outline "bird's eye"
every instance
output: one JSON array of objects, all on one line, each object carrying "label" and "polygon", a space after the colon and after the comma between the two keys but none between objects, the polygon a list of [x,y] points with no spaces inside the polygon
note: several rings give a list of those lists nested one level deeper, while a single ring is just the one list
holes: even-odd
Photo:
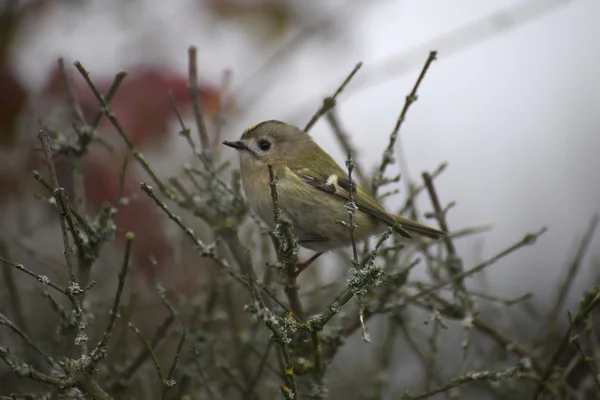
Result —
[{"label": "bird's eye", "polygon": [[261,139],[258,143],[259,148],[263,151],[266,151],[270,149],[271,147],[271,142],[265,139]]}]

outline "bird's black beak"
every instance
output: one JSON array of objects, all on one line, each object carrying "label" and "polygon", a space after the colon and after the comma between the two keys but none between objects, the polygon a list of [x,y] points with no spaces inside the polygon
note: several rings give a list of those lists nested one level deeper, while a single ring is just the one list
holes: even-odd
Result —
[{"label": "bird's black beak", "polygon": [[246,150],[248,149],[246,144],[242,141],[236,141],[232,142],[228,141],[223,141],[222,143],[227,146],[239,150]]}]

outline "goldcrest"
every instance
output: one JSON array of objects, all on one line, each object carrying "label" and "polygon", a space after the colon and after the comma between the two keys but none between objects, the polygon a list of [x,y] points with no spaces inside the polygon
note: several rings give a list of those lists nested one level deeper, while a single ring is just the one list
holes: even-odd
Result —
[{"label": "goldcrest", "polygon": [[349,228],[337,221],[349,221],[346,205],[350,199],[349,189],[357,208],[352,220],[356,225],[354,232],[355,240],[359,242],[384,231],[390,226],[394,226],[397,233],[409,239],[415,234],[435,239],[445,236],[445,232],[397,215],[388,213],[369,192],[354,182],[349,181],[347,171],[341,167],[306,133],[293,125],[269,119],[251,127],[242,134],[239,141],[224,141],[223,144],[238,150],[240,159],[240,171],[243,188],[250,208],[270,227],[274,226],[273,200],[271,196],[268,166],[271,165],[277,180],[277,190],[280,210],[292,223],[300,246],[319,252],[325,251],[352,244]]}]

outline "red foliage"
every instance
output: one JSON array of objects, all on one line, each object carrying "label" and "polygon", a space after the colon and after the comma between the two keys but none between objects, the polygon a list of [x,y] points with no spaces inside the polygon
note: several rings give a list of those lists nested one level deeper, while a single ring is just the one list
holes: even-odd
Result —
[{"label": "red foliage", "polygon": [[[168,128],[175,114],[168,96],[169,89],[173,94],[174,101],[181,113],[189,109],[191,99],[188,90],[187,78],[171,72],[151,67],[143,67],[134,70],[126,77],[110,104],[123,129],[137,148],[142,149],[162,144],[171,132]],[[130,230],[136,236],[132,255],[134,264],[151,274],[154,268],[150,258],[156,259],[158,268],[167,268],[173,260],[173,249],[165,235],[162,216],[155,204],[142,193],[139,186],[141,180],[132,161],[126,173],[123,196],[136,198],[130,205],[121,205],[115,221],[119,230],[119,243],[123,243],[123,235]],[[83,160],[85,195],[88,212],[94,215],[106,201],[114,204],[119,188],[119,170],[127,150],[122,142],[111,139],[111,143],[121,143],[113,154],[94,144]],[[3,89],[0,93],[0,129],[14,135],[14,123],[27,96],[15,79],[4,70],[0,68],[0,83]],[[73,80],[74,91],[88,122],[101,108],[91,90],[78,74]],[[218,88],[205,84],[200,85],[203,112],[207,118],[216,117],[221,96]],[[52,72],[44,92],[62,103],[67,101],[67,89],[57,66]],[[29,177],[23,175],[17,176],[6,171],[0,171],[0,200],[16,190],[19,182]],[[70,168],[64,161],[58,163],[59,181],[68,189],[72,186]],[[108,93],[113,77],[91,77],[102,94]],[[108,120],[103,118],[98,131],[114,137],[115,132]],[[32,152],[35,156],[34,165],[40,162],[41,152]],[[6,138],[0,137],[0,144],[9,143]],[[31,171],[27,169],[22,172],[28,175]]]},{"label": "red foliage", "polygon": [[[156,261],[158,269],[168,267],[173,260],[173,249],[165,235],[161,211],[154,202],[141,192],[140,187],[141,180],[136,172],[134,163],[130,163],[124,181],[122,197],[129,200],[126,205],[120,205],[115,220],[118,230],[118,242],[123,243],[124,235],[130,231],[136,234],[132,254],[133,264],[143,269],[148,275],[152,275],[154,271],[154,265],[151,261],[151,257]],[[114,203],[119,191],[119,178],[120,168],[123,161],[123,156],[96,151],[91,153],[84,159],[85,193],[87,200],[88,210],[94,214],[98,213],[104,202]]]},{"label": "red foliage", "polygon": [[[169,89],[172,93],[174,101],[180,112],[184,112],[190,104],[191,100],[188,90],[188,83],[187,78],[164,70],[148,67],[141,67],[130,72],[111,102],[111,107],[124,130],[137,147],[146,147],[157,144],[169,134],[168,125],[174,116],[174,111],[168,96]],[[99,109],[99,105],[91,90],[79,75],[74,80],[74,91],[87,118],[91,118]],[[207,118],[214,118],[218,111],[220,99],[219,89],[208,84],[200,84],[202,107]],[[59,70],[55,68],[52,73],[48,84],[45,92],[55,95],[66,96],[66,86]],[[97,79],[92,77],[94,83],[102,93],[107,93],[113,79],[104,77]],[[100,128],[109,128],[110,122],[104,119]]]}]

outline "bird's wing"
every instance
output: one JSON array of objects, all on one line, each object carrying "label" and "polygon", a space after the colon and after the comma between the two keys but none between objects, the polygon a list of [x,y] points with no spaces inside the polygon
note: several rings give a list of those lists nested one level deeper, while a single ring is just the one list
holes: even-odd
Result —
[{"label": "bird's wing", "polygon": [[400,227],[394,218],[392,218],[366,190],[356,183],[348,179],[348,175],[335,163],[335,168],[330,165],[328,171],[336,171],[332,174],[328,175],[307,168],[295,169],[289,169],[289,171],[308,184],[323,192],[339,199],[344,202],[350,201],[350,190],[352,190],[352,198],[358,209],[391,226],[396,226],[396,230],[403,236],[410,238],[410,234]]}]

